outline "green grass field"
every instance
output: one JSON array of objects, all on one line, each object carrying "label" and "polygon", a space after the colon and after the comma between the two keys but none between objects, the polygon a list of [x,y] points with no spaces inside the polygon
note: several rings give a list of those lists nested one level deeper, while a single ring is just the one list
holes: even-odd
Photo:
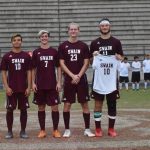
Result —
[{"label": "green grass field", "polygon": [[[146,90],[140,89],[139,91],[135,91],[129,90],[130,91],[122,90],[120,92],[121,97],[122,98],[118,99],[118,102],[117,107],[120,108],[139,108],[144,109],[142,108],[149,109],[150,107],[150,89]],[[4,90],[0,90],[0,111],[4,111],[5,109],[5,99],[6,99]],[[32,111],[37,110],[37,106],[33,104],[32,105],[32,100],[33,94],[31,94],[30,99],[30,109],[28,110]],[[75,104],[73,104],[72,107],[73,110],[77,110],[81,109],[80,105],[77,103]],[[94,104],[94,100],[91,100],[89,103],[90,109],[93,110]],[[63,102],[60,106],[61,110],[63,106]],[[105,108],[106,106],[106,102],[105,100],[104,107]]]}]

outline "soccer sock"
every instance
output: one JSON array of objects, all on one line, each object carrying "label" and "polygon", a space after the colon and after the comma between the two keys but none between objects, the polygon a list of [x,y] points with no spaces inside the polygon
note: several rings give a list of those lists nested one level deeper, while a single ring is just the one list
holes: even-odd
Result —
[{"label": "soccer sock", "polygon": [[94,116],[95,124],[96,129],[101,128],[101,122],[102,112],[94,112]]},{"label": "soccer sock", "polygon": [[53,125],[53,129],[56,130],[58,129],[59,117],[59,112],[57,111],[52,111],[51,113]]},{"label": "soccer sock", "polygon": [[128,83],[125,83],[126,90],[128,90]]},{"label": "soccer sock", "polygon": [[46,116],[45,111],[38,111],[38,117],[41,130],[45,130],[45,120]]},{"label": "soccer sock", "polygon": [[114,119],[110,118],[109,119],[109,128],[114,128],[115,121],[115,117]]},{"label": "soccer sock", "polygon": [[63,112],[64,123],[65,125],[65,129],[69,129],[70,116],[70,111],[68,112]]},{"label": "soccer sock", "polygon": [[90,125],[90,113],[84,113],[83,111],[83,116],[85,125],[85,129],[89,129]]},{"label": "soccer sock", "polygon": [[135,87],[135,83],[132,83],[132,88],[134,91]]},{"label": "soccer sock", "polygon": [[27,110],[21,110],[20,115],[20,119],[21,127],[21,131],[25,131],[26,126],[27,122]]},{"label": "soccer sock", "polygon": [[137,89],[139,89],[139,83],[137,83]]},{"label": "soccer sock", "polygon": [[11,110],[7,110],[6,116],[7,128],[8,126],[8,131],[12,131],[13,119],[13,111]]},{"label": "soccer sock", "polygon": [[144,86],[146,90],[147,88],[147,82],[144,82]]}]

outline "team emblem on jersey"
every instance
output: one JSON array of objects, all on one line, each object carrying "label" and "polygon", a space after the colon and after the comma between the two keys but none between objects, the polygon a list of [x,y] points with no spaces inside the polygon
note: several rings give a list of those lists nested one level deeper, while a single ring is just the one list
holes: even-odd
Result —
[{"label": "team emblem on jersey", "polygon": [[65,48],[68,48],[68,45],[66,45]]},{"label": "team emblem on jersey", "polygon": [[59,100],[55,99],[55,103],[59,102],[57,101]]},{"label": "team emblem on jersey", "polygon": [[100,42],[97,42],[97,44],[100,44]]},{"label": "team emblem on jersey", "polygon": [[41,52],[38,52],[38,56],[40,53]]},{"label": "team emblem on jersey", "polygon": [[64,98],[62,99],[65,101],[68,99]]},{"label": "team emblem on jersey", "polygon": [[12,56],[13,55],[9,55],[10,59]]}]

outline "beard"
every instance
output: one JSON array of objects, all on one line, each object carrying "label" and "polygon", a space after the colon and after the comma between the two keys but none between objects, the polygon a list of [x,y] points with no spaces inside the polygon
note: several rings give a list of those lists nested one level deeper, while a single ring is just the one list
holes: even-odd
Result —
[{"label": "beard", "polygon": [[106,35],[109,33],[110,33],[110,29],[106,32],[102,32],[104,31],[100,30],[101,34]]}]

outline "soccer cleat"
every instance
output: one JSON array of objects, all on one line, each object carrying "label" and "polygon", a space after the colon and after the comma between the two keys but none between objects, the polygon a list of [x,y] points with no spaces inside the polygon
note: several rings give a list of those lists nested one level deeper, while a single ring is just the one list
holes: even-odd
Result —
[{"label": "soccer cleat", "polygon": [[45,138],[46,137],[46,133],[45,130],[41,130],[38,135],[38,138]]},{"label": "soccer cleat", "polygon": [[13,138],[13,135],[12,131],[8,131],[8,132],[5,137],[6,139],[10,139]]},{"label": "soccer cleat", "polygon": [[20,131],[20,138],[26,139],[29,138],[25,131]]},{"label": "soccer cleat", "polygon": [[54,130],[53,133],[53,137],[58,138],[62,137],[61,136],[60,132],[58,130]]},{"label": "soccer cleat", "polygon": [[90,129],[85,129],[84,134],[86,136],[91,137],[95,137],[95,134],[92,133]]},{"label": "soccer cleat", "polygon": [[71,136],[71,132],[70,129],[65,129],[65,131],[63,135],[63,137],[67,138]]},{"label": "soccer cleat", "polygon": [[109,128],[108,131],[108,135],[112,137],[116,137],[117,135],[116,130],[115,132],[114,128]]},{"label": "soccer cleat", "polygon": [[95,136],[98,137],[102,137],[102,132],[101,128],[97,128],[95,131]]}]

